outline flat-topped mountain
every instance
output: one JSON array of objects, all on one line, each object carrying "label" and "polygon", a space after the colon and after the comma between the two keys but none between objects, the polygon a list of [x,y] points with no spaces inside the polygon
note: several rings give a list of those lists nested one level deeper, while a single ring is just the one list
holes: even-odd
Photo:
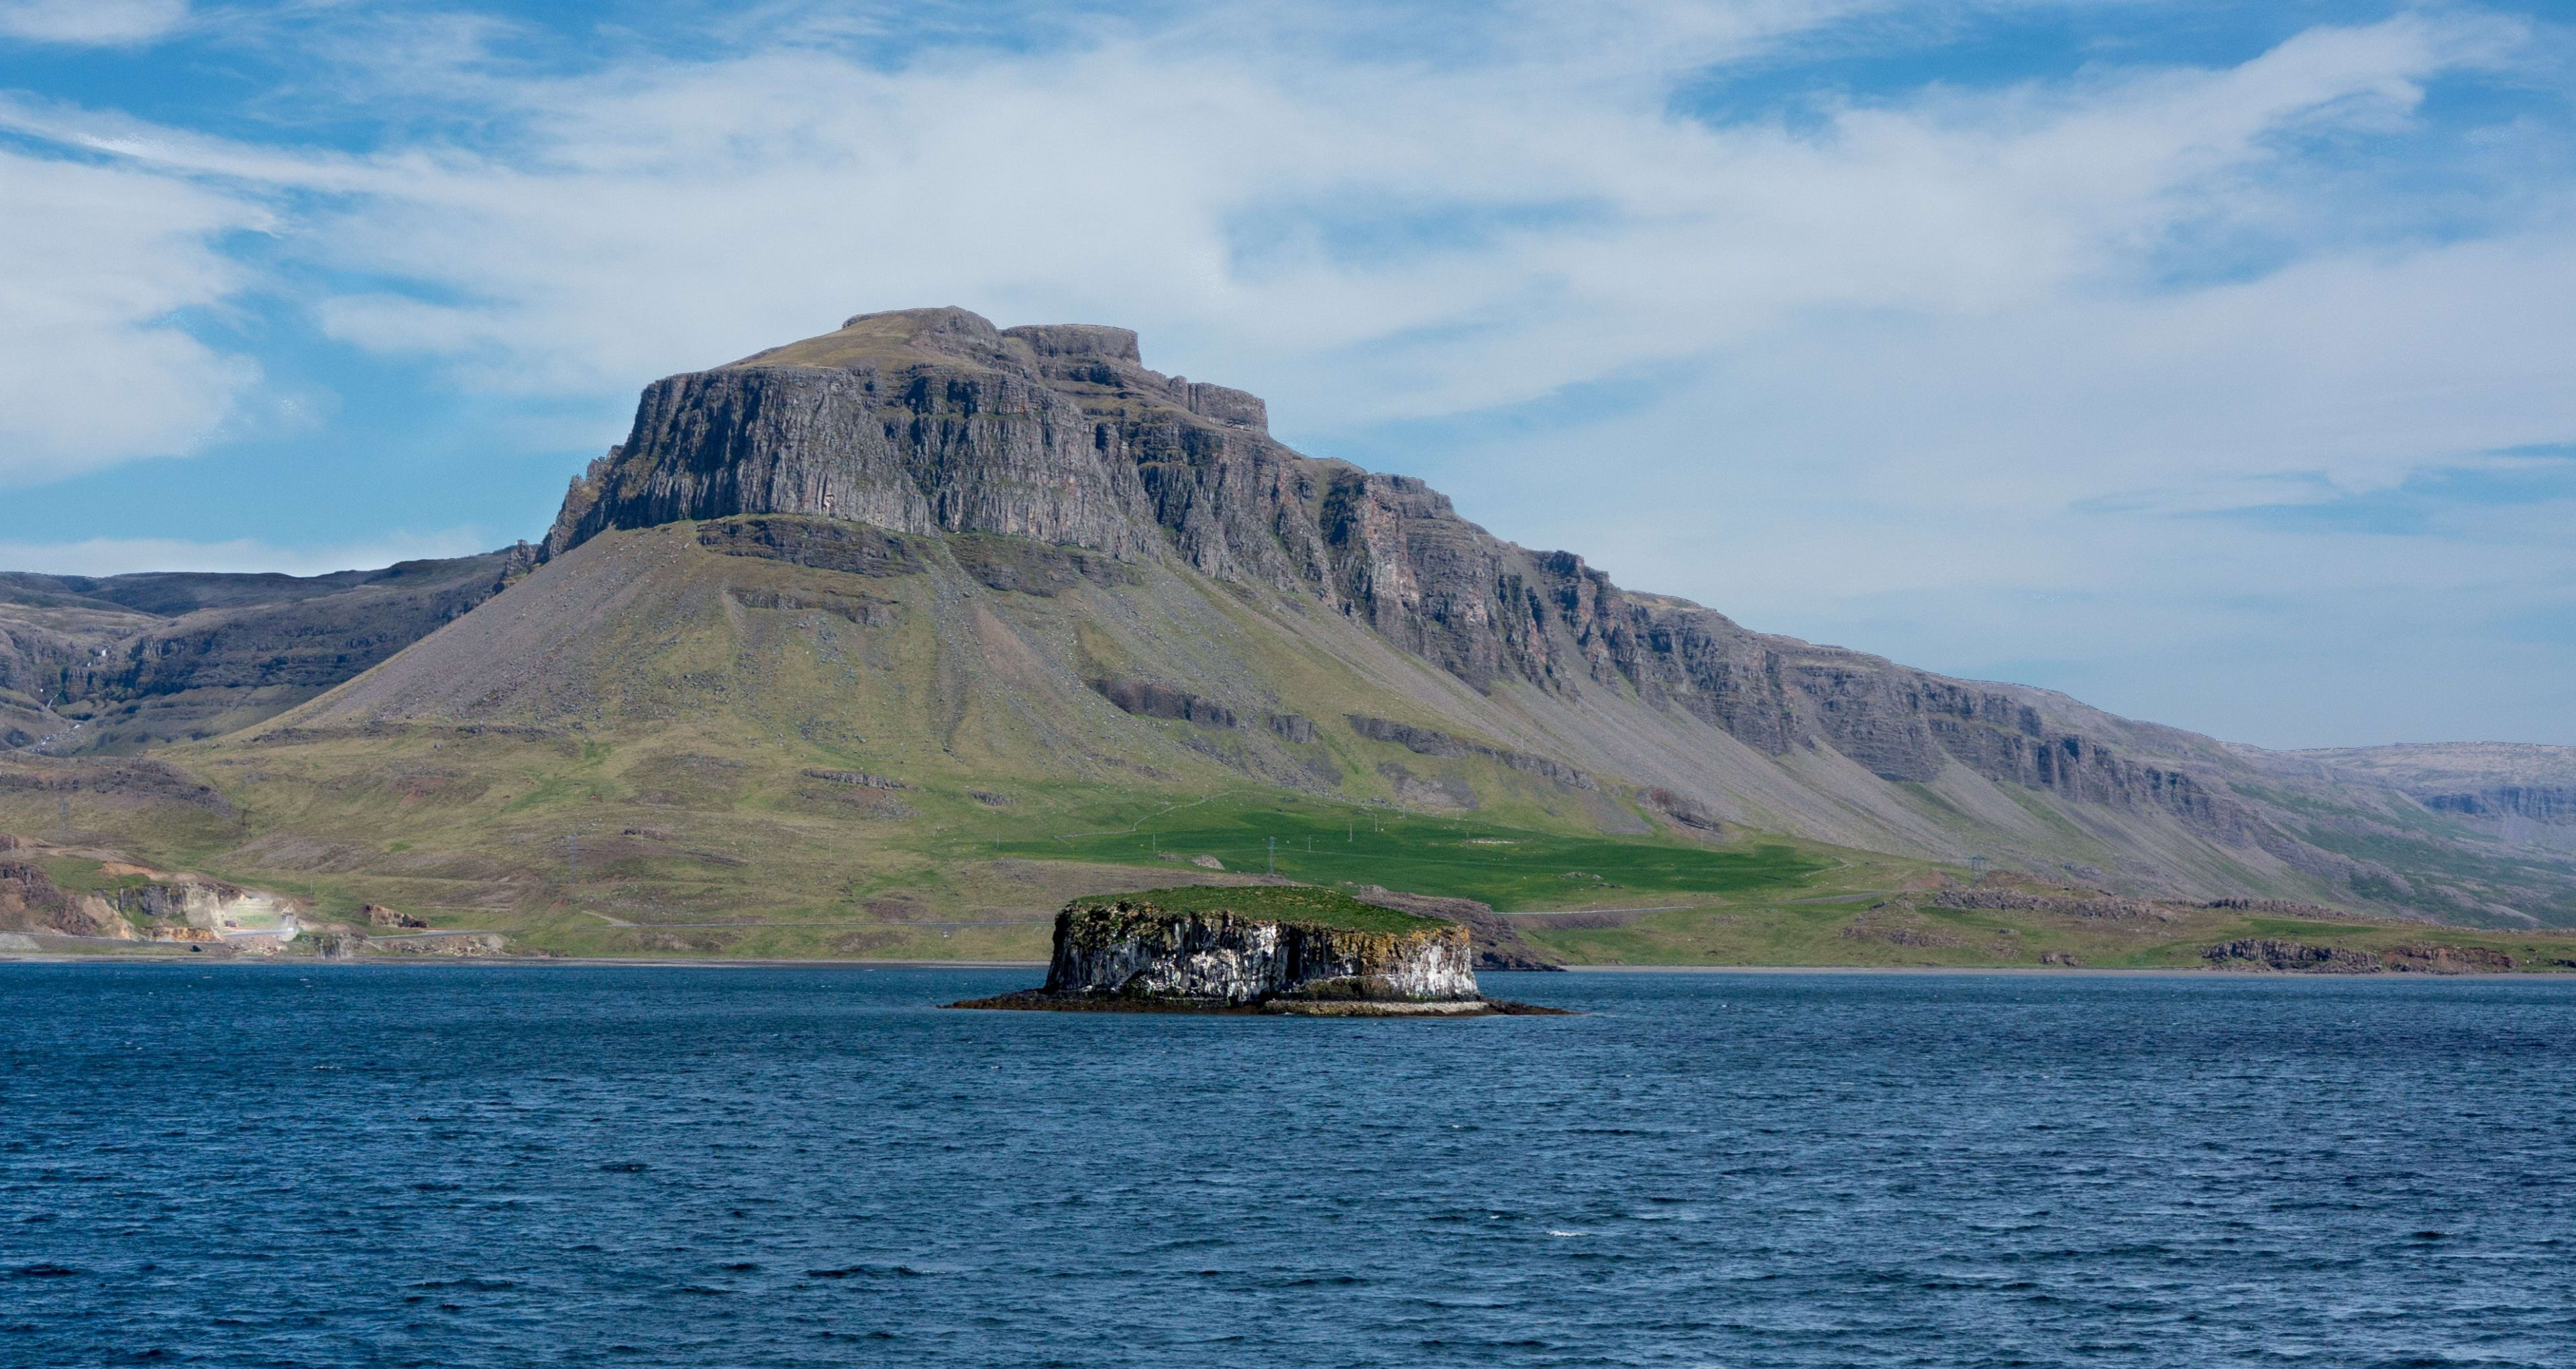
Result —
[{"label": "flat-topped mountain", "polygon": [[[1857,652],[1751,631],[1697,604],[1620,588],[1574,553],[1520,548],[1466,521],[1421,481],[1300,455],[1272,438],[1257,397],[1148,370],[1129,330],[1075,325],[1001,328],[958,308],[859,315],[837,331],[646,387],[627,438],[573,482],[532,574],[327,693],[202,754],[208,774],[305,775],[291,800],[253,805],[295,830],[260,858],[322,846],[348,874],[436,863],[362,853],[389,840],[475,850],[444,869],[513,870],[584,823],[667,831],[653,811],[686,811],[741,851],[827,851],[854,906],[986,897],[941,884],[960,831],[1041,841],[1029,854],[1149,863],[1161,854],[1140,812],[1268,801],[1467,820],[1615,842],[1700,843],[1731,851],[1781,839],[1963,867],[1974,858],[2118,892],[2190,899],[2268,898],[2492,924],[2576,924],[2576,864],[2531,827],[2576,831],[2550,802],[2471,785],[2477,805],[2520,804],[2524,828],[2506,831],[2420,773],[2349,755],[2271,754],[2109,715],[2047,690],[1942,677]],[[1561,907],[1612,888],[1596,855],[1508,896]],[[1465,892],[1524,835],[1408,876],[1423,893]],[[391,767],[441,774],[406,799],[361,776]],[[516,746],[515,780],[465,760]],[[441,807],[468,791],[508,801],[487,813]],[[843,821],[872,835],[825,839]]]}]

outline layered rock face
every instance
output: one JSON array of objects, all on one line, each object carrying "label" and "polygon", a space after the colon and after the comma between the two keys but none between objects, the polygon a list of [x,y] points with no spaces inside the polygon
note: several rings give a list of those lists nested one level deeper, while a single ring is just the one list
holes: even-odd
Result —
[{"label": "layered rock face", "polygon": [[752,513],[823,514],[899,531],[1004,533],[1129,559],[1171,554],[1215,578],[1258,581],[1307,595],[1482,690],[1515,681],[1571,699],[1593,689],[1688,713],[1773,756],[1824,744],[1888,781],[1930,782],[1953,762],[1989,779],[2049,790],[2074,801],[2169,814],[2232,846],[2261,842],[2262,822],[2175,757],[2218,748],[2188,734],[2124,723],[2157,742],[2148,758],[2107,742],[2093,723],[2114,721],[2044,691],[1953,681],[1854,652],[1749,632],[1720,614],[1677,599],[1624,592],[1572,552],[1534,552],[1488,535],[1420,481],[1303,457],[1270,439],[1258,398],[1145,370],[1130,330],[1068,325],[1000,329],[962,309],[859,315],[837,332],[648,387],[628,438],[573,485],[545,548],[557,554],[605,530]]},{"label": "layered rock face", "polygon": [[0,932],[46,932],[77,936],[133,940],[138,935],[132,925],[96,894],[76,894],[58,887],[42,867],[31,862],[0,860]]},{"label": "layered rock face", "polygon": [[2438,743],[2294,752],[2264,757],[2276,768],[2293,768],[2303,761],[2329,772],[2371,774],[2399,787],[2429,809],[2466,818],[2576,828],[2576,747],[2483,743]]},{"label": "layered rock face", "polygon": [[1300,922],[1245,918],[1228,912],[1174,912],[1122,901],[1108,905],[1072,905],[1058,915],[1045,994],[1090,994],[1248,1004],[1288,997],[1411,1002],[1470,1002],[1479,998],[1467,928],[1426,918],[1422,929],[1397,932],[1362,931]]},{"label": "layered rock face", "polygon": [[[1002,682],[1050,752],[1135,744],[1058,698],[1053,719],[1030,701],[1068,682],[1133,718],[1179,721],[1206,735],[1194,751],[1270,781],[1352,795],[1350,762],[1363,761],[1397,802],[1453,810],[1480,803],[1463,769],[1483,768],[1614,831],[1650,810],[1674,829],[1721,835],[1744,828],[1955,861],[1980,854],[2143,893],[2321,896],[2476,920],[2576,919],[2576,872],[2458,846],[2491,811],[2500,833],[2558,835],[2566,781],[2442,790],[2261,756],[2182,731],[2118,719],[2046,690],[1945,678],[1857,652],[1762,634],[1684,600],[1623,590],[1571,552],[1530,550],[1488,535],[1420,481],[1304,457],[1275,441],[1255,397],[1147,370],[1127,329],[1068,325],[1002,329],[957,308],[860,315],[835,332],[648,387],[626,439],[574,482],[542,549],[556,590],[666,562],[648,530],[691,519],[703,549],[880,579],[906,573],[996,592],[942,588],[899,612],[887,593],[733,584],[725,602],[740,610],[812,609],[872,628],[928,619],[955,662],[917,685],[942,702],[939,737],[952,742],[976,681]],[[1306,658],[1346,662],[1368,681],[1360,691],[1299,693],[1276,667],[1214,643],[1240,605],[1267,619],[1244,630]],[[489,653],[565,708],[588,706],[623,673],[574,687],[535,665],[590,618],[545,631],[491,628]],[[343,705],[444,697],[432,675],[486,663],[452,659]],[[2425,821],[2448,821],[2434,853],[2412,844]],[[623,589],[601,583],[578,591],[599,612]],[[1139,626],[1156,613],[1198,625],[1158,635]],[[512,691],[489,681],[471,691],[468,712]],[[1345,741],[1428,757],[1353,756]]]},{"label": "layered rock face", "polygon": [[[1208,573],[1279,569],[1278,533],[1252,515],[1288,496],[1279,486],[1299,459],[1268,439],[1263,404],[1248,394],[1145,371],[1128,329],[1052,325],[1001,330],[965,310],[940,309],[857,316],[833,334],[765,352],[708,372],[671,377],[646,389],[629,437],[574,485],[546,547],[558,553],[602,531],[742,513],[796,513],[847,518],[902,532],[992,532],[1136,557],[1170,542]],[[1321,558],[1311,533],[1298,551],[1309,564]]]}]

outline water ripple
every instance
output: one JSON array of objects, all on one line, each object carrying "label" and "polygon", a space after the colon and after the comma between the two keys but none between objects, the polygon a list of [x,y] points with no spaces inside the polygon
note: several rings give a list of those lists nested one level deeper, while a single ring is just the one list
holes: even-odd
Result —
[{"label": "water ripple", "polygon": [[1496,988],[1594,1015],[1430,1023],[946,1013],[930,1004],[1015,987],[1022,972],[20,965],[0,972],[0,1359],[14,1365],[1276,1365],[2562,1366],[2576,1358],[2576,1052],[2576,984],[1825,976],[1521,976]]}]

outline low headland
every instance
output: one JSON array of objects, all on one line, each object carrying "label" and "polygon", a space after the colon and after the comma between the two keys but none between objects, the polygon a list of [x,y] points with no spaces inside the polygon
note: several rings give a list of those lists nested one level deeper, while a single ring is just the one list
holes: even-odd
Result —
[{"label": "low headland", "polygon": [[1359,901],[1336,891],[1307,887],[1182,886],[1118,896],[1074,899],[1056,916],[1048,977],[1041,988],[951,1004],[959,1008],[1067,1011],[1252,1013],[1345,1017],[1442,1017],[1560,1013],[1553,1009],[1486,998],[1479,989],[1469,931],[1463,923]]}]

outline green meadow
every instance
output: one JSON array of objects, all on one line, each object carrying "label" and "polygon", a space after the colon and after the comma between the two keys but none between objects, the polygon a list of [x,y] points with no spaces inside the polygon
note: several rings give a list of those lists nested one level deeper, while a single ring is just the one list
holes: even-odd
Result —
[{"label": "green meadow", "polygon": [[1829,865],[1786,844],[1717,848],[1655,838],[1587,836],[1446,816],[1317,801],[1281,801],[1265,795],[1220,796],[1195,802],[1147,805],[1058,831],[1032,831],[1028,822],[995,822],[990,838],[958,850],[1010,857],[1132,865],[1164,860],[1188,869],[1193,858],[1212,857],[1231,873],[1270,874],[1315,885],[1374,885],[1420,893],[1473,898],[1507,911],[1595,906],[1670,896],[1737,894],[1798,888]]}]

